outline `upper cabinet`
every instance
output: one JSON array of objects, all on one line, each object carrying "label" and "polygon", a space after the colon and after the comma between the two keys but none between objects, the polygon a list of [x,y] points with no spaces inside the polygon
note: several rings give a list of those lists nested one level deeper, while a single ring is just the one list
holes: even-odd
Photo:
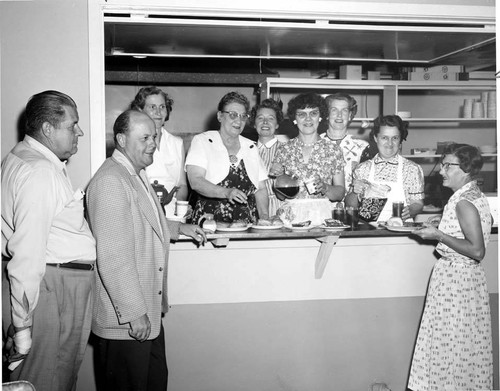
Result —
[{"label": "upper cabinet", "polygon": [[309,0],[292,4],[288,1],[231,1],[211,1],[209,7],[198,1],[149,1],[139,5],[136,1],[109,0],[102,5],[104,14],[105,55],[122,61],[126,58],[139,59],[145,64],[152,59],[167,62],[172,59],[241,59],[267,61],[331,61],[405,64],[461,64],[472,70],[484,68],[495,64],[495,5],[493,0],[449,0],[427,1],[416,0],[368,1],[339,1]]}]

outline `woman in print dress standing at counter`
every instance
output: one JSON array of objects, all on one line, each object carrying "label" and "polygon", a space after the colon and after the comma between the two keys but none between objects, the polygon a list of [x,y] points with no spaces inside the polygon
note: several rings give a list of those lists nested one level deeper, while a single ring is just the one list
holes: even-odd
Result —
[{"label": "woman in print dress standing at counter", "polygon": [[[268,170],[270,170],[277,148],[283,143],[276,138],[275,133],[283,119],[283,114],[281,108],[275,100],[271,99],[266,99],[252,109],[250,117],[250,120],[254,125],[258,134],[258,141],[257,143],[259,154]],[[277,210],[282,202],[277,198],[273,190],[273,182],[271,178],[266,182],[266,186],[269,198],[269,216],[275,216]]]},{"label": "woman in print dress standing at counter", "polygon": [[439,240],[436,250],[441,256],[435,264],[428,289],[424,311],[414,353],[408,386],[413,391],[435,390],[439,391],[452,390],[491,390],[493,386],[493,368],[491,322],[489,300],[484,269],[481,263],[490,237],[492,219],[487,199],[480,190],[475,179],[483,165],[482,157],[477,148],[463,144],[454,144],[446,151],[441,164],[440,174],[443,178],[443,185],[455,191],[445,208],[438,229],[430,225],[412,232],[424,239]]},{"label": "woman in print dress standing at counter", "polygon": [[[328,109],[324,98],[315,93],[303,93],[293,98],[288,105],[288,116],[298,128],[300,134],[288,142],[278,147],[269,175],[277,176],[284,173],[300,180],[300,188],[297,198],[325,198],[331,201],[339,201],[343,199],[345,194],[344,160],[341,149],[337,144],[326,138],[320,138],[318,131],[319,123],[328,116]],[[304,183],[313,177],[315,193],[309,194]]]}]

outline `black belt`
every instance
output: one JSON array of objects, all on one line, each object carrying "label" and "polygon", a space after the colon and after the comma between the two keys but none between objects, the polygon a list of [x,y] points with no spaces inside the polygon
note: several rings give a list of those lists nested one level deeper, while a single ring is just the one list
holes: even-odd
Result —
[{"label": "black belt", "polygon": [[48,263],[45,265],[50,266],[51,266],[59,268],[63,268],[74,269],[91,271],[95,269],[95,264],[93,263],[85,263],[69,262],[67,263]]}]

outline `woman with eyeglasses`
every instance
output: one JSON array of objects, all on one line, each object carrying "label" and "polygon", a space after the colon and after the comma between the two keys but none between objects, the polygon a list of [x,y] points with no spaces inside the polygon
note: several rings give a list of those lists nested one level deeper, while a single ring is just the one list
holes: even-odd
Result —
[{"label": "woman with eyeglasses", "polygon": [[193,138],[186,160],[186,169],[189,182],[193,190],[197,192],[198,196],[193,212],[193,222],[196,223],[207,213],[214,215],[214,220],[218,222],[231,223],[237,221],[241,223],[256,223],[259,218],[268,219],[268,199],[266,187],[266,182],[268,178],[267,171],[259,155],[257,147],[254,142],[240,135],[249,117],[248,112],[250,107],[248,99],[239,92],[228,92],[220,101],[218,107],[217,118],[220,123],[220,129],[205,132],[197,135]]},{"label": "woman with eyeglasses", "polygon": [[[340,146],[328,139],[321,138],[318,133],[318,127],[323,118],[328,118],[328,109],[324,98],[315,93],[303,93],[291,99],[288,105],[287,112],[288,116],[298,128],[299,132],[297,136],[285,144],[278,147],[271,169],[271,175],[276,176],[284,173],[299,180],[299,192],[296,198],[302,199],[309,198],[325,198],[331,201],[338,201],[343,199],[345,194],[344,168],[345,164]],[[311,186],[306,187],[307,181],[311,181]]]},{"label": "woman with eyeglasses", "polygon": [[353,182],[349,193],[346,197],[346,204],[350,206],[356,206],[370,186],[375,187],[385,185],[389,190],[386,203],[377,220],[378,222],[386,221],[392,217],[392,202],[403,202],[404,206],[401,217],[403,221],[412,218],[422,211],[424,204],[424,176],[422,168],[412,161],[400,155],[402,143],[408,137],[408,122],[404,121],[397,115],[378,116],[374,121],[370,136],[376,144],[378,152],[373,158],[358,165],[353,174]]},{"label": "woman with eyeglasses", "polygon": [[188,197],[188,187],[184,167],[185,151],[182,138],[175,135],[169,130],[165,129],[164,124],[168,121],[173,105],[173,100],[163,91],[159,88],[154,86],[148,86],[140,89],[131,104],[131,108],[145,112],[154,121],[156,129],[156,148],[153,157],[153,163],[145,169],[151,183],[157,182],[159,185],[163,185],[168,193],[168,197],[162,199],[167,217],[173,217],[175,214],[175,208],[176,200],[186,201]]},{"label": "woman with eyeglasses", "polygon": [[412,391],[435,390],[491,390],[493,386],[493,364],[490,308],[485,273],[481,263],[490,237],[492,220],[488,200],[478,187],[476,179],[483,164],[482,156],[477,148],[463,144],[453,144],[446,150],[441,165],[440,175],[443,179],[443,184],[454,192],[444,209],[438,228],[430,224],[421,229],[411,232],[424,239],[438,241],[436,251],[440,256],[433,269],[427,293],[426,301],[413,357],[408,386]]}]

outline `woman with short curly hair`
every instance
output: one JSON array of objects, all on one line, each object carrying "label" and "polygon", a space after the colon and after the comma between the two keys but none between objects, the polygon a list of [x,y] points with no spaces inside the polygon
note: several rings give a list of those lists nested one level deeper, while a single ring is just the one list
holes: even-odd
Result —
[{"label": "woman with short curly hair", "polygon": [[[296,125],[299,131],[299,135],[278,148],[270,173],[277,176],[284,173],[299,179],[300,187],[297,198],[325,198],[331,201],[339,201],[343,199],[345,194],[344,161],[341,149],[337,144],[328,139],[320,138],[318,131],[319,123],[328,117],[328,108],[324,99],[321,95],[314,93],[302,93],[290,100],[287,111],[289,119]],[[308,191],[304,183],[313,179],[312,191]]]}]

